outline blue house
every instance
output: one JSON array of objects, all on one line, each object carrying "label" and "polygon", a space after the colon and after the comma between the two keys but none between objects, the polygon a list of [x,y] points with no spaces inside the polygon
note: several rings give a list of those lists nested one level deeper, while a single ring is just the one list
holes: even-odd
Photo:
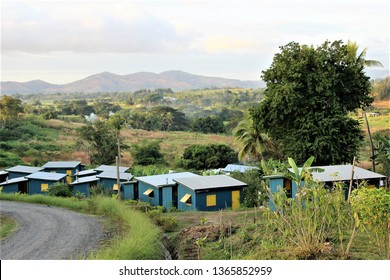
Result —
[{"label": "blue house", "polygon": [[29,180],[28,181],[28,192],[30,195],[37,194],[43,194],[48,191],[48,190],[55,182],[65,183],[65,178],[68,176],[65,174],[57,173],[41,172],[37,172],[24,177]]},{"label": "blue house", "polygon": [[92,187],[96,186],[100,179],[95,176],[85,176],[87,177],[82,177],[78,178],[70,184],[73,188],[73,190],[75,194],[78,192],[79,192],[85,196],[89,196]]},{"label": "blue house", "polygon": [[135,179],[138,181],[139,200],[145,202],[150,202],[154,206],[165,206],[166,209],[170,209],[171,205],[177,208],[178,202],[178,188],[176,182],[174,182],[174,179],[182,177],[202,177],[198,175],[190,172],[183,172],[179,173],[174,173],[157,175],[136,177]]},{"label": "blue house", "polygon": [[42,166],[44,172],[58,173],[67,174],[66,181],[69,185],[73,180],[73,175],[77,172],[84,170],[84,165],[82,165],[80,161],[51,161],[46,163],[46,164]]},{"label": "blue house", "polygon": [[[117,172],[105,171],[95,176],[100,179],[100,184],[103,185],[104,189],[107,191],[118,191],[117,178]],[[120,182],[126,182],[130,181],[133,177],[133,175],[129,173],[127,173],[121,172],[123,173],[119,173],[119,176]]]},{"label": "blue house", "polygon": [[42,168],[40,167],[34,167],[21,165],[17,165],[17,166],[12,167],[4,170],[7,172],[8,172],[8,180],[20,177],[23,177],[42,170]]},{"label": "blue house", "polygon": [[19,177],[8,180],[7,180],[4,182],[0,183],[0,187],[2,187],[2,192],[7,193],[28,193],[28,181],[26,178],[22,177]]},{"label": "blue house", "polygon": [[[318,166],[313,168],[324,170],[322,172],[316,171],[310,172],[313,180],[324,183],[325,187],[331,187],[336,182],[344,182],[345,199],[348,199],[348,188],[352,172],[352,165],[335,165],[331,166]],[[286,193],[287,197],[291,198],[295,198],[297,193],[297,184],[282,174],[275,175],[266,176],[262,177],[267,180],[269,188],[271,194],[276,192],[280,189],[283,189]],[[354,168],[353,187],[354,188],[363,181],[367,181],[370,187],[379,187],[383,185],[386,176],[355,166]],[[271,210],[275,210],[275,208],[271,197],[269,198],[270,206]],[[290,169],[288,170],[291,172],[294,170]]]},{"label": "blue house", "polygon": [[247,184],[226,175],[216,175],[212,176],[185,177],[173,179],[178,185],[178,194],[179,200],[177,209],[185,211],[197,210],[202,211],[214,211],[227,208],[238,209],[243,201],[243,188],[247,186]]}]

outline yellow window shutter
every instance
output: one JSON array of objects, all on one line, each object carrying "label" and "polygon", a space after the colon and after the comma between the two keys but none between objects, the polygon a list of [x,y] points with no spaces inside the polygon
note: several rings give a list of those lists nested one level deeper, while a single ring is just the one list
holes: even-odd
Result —
[{"label": "yellow window shutter", "polygon": [[187,202],[191,197],[191,195],[189,194],[185,194],[180,200],[180,202],[184,203],[188,203]]},{"label": "yellow window shutter", "polygon": [[116,184],[113,185],[113,190],[117,190],[116,191],[118,190],[118,185]]},{"label": "yellow window shutter", "polygon": [[44,192],[48,191],[48,184],[41,184],[41,191]]},{"label": "yellow window shutter", "polygon": [[207,207],[216,206],[216,196],[215,194],[213,195],[207,195],[206,198],[206,205]]}]

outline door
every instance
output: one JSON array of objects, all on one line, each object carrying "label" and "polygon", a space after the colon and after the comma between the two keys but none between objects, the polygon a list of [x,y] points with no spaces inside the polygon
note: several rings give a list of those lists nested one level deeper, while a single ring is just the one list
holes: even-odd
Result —
[{"label": "door", "polygon": [[239,190],[235,190],[233,191],[232,192],[232,209],[235,210],[240,208],[240,192]]}]

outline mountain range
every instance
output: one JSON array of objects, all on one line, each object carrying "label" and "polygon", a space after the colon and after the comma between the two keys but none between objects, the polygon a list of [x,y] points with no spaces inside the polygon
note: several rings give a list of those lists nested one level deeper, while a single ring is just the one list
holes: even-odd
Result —
[{"label": "mountain range", "polygon": [[262,86],[261,81],[243,81],[236,79],[230,79],[215,77],[210,77],[192,74],[181,71],[172,70],[157,74],[150,72],[138,72],[133,74],[123,75],[119,75],[107,72],[99,73],[77,81],[61,85],[48,83],[41,80],[35,80],[27,82],[12,82],[14,81],[1,82],[1,94],[17,94],[56,93],[72,93],[117,92],[136,91],[142,89],[170,88],[175,91],[184,90],[209,88],[213,87],[220,88],[231,88],[235,87],[246,88],[258,88]]}]

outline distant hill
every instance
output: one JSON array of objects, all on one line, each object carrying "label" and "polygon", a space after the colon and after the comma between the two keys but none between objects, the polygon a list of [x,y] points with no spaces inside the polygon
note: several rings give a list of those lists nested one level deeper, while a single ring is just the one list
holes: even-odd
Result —
[{"label": "distant hill", "polygon": [[63,85],[51,84],[40,80],[36,80],[28,82],[1,82],[1,94],[13,94],[58,93],[67,93],[78,92],[82,93],[107,92],[115,92],[134,91],[144,89],[170,88],[176,91],[180,90],[210,88],[212,87],[221,88],[231,87],[250,88],[258,88],[262,85],[260,81],[243,81],[236,79],[228,79],[224,78],[195,75],[181,71],[167,71],[159,74],[148,72],[142,72],[126,75],[117,75],[109,72],[105,72],[87,77],[87,78]]}]

